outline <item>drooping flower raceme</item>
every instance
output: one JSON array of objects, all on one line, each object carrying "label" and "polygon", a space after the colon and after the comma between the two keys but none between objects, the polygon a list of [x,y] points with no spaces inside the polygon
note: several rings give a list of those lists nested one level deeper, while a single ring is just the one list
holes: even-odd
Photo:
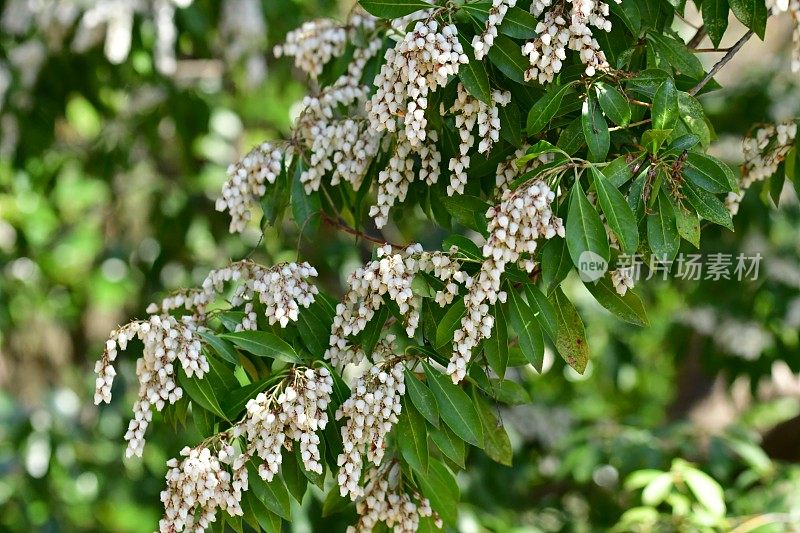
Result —
[{"label": "drooping flower raceme", "polygon": [[246,406],[247,413],[243,422],[235,428],[234,435],[245,435],[247,442],[247,455],[261,458],[262,462],[259,466],[259,477],[270,482],[278,472],[282,461],[281,448],[291,450],[294,442],[299,442],[301,458],[306,469],[319,474],[323,472],[319,447],[320,439],[316,432],[324,430],[328,422],[327,408],[330,402],[333,384],[333,379],[326,367],[316,370],[309,368],[295,368],[284,382],[285,387],[259,393],[257,397],[249,400]]},{"label": "drooping flower raceme", "polygon": [[550,206],[556,196],[544,182],[538,180],[524,185],[515,191],[507,189],[503,192],[500,204],[487,211],[489,236],[483,249],[484,261],[475,277],[469,277],[466,282],[468,292],[464,300],[466,312],[461,321],[460,328],[455,331],[453,353],[446,371],[456,384],[466,376],[466,366],[471,358],[472,351],[484,339],[490,337],[494,324],[494,318],[490,313],[490,306],[505,301],[506,295],[501,289],[501,277],[507,265],[518,261],[523,255],[530,256],[536,251],[538,238],[549,239],[557,235],[564,238],[565,232],[562,220],[555,216]]},{"label": "drooping flower raceme", "polygon": [[176,382],[176,365],[180,364],[187,376],[201,378],[209,369],[209,364],[201,350],[201,344],[196,332],[196,324],[188,317],[181,322],[168,315],[154,315],[147,321],[134,321],[112,332],[102,358],[95,364],[95,371],[98,375],[94,400],[95,404],[110,403],[112,383],[116,372],[112,366],[120,349],[124,351],[131,340],[138,338],[144,345],[143,354],[136,364],[136,372],[139,383],[138,398],[133,407],[134,417],[130,422],[124,438],[128,443],[126,455],[141,457],[145,443],[144,434],[152,418],[151,406],[161,411],[165,405],[174,403],[182,397],[183,392]]},{"label": "drooping flower raceme", "polygon": [[356,501],[356,510],[360,517],[357,524],[348,528],[348,533],[362,533],[371,532],[379,522],[383,522],[396,533],[413,533],[418,530],[421,517],[434,517],[434,525],[440,529],[444,526],[441,518],[433,512],[429,500],[415,491],[409,492],[404,491],[400,485],[402,478],[399,465],[396,461],[385,465],[370,468],[365,475],[365,484],[364,495]]},{"label": "drooping flower raceme", "polygon": [[[363,454],[366,454],[367,460],[377,466],[383,459],[386,444],[385,438],[397,422],[402,408],[401,399],[405,393],[404,374],[404,365],[395,358],[382,361],[372,366],[356,383],[351,396],[336,412],[337,420],[345,418],[346,422],[341,431],[343,451],[336,460],[339,467],[338,482],[342,496],[349,496],[353,501],[364,495],[364,487],[359,484],[363,463]],[[379,343],[377,350],[385,357],[392,357],[394,353],[393,336],[389,335],[386,340]]]},{"label": "drooping flower raceme", "polygon": [[521,157],[525,156],[530,146],[526,143],[505,160],[498,164],[496,172],[496,188],[503,189],[512,183],[514,179],[544,164],[552,162],[556,156],[551,152],[546,152],[535,158],[529,160],[520,166],[517,162]]},{"label": "drooping flower raceme", "polygon": [[217,455],[210,448],[202,446],[192,449],[188,447],[183,448],[180,453],[182,461],[174,458],[167,461],[166,488],[161,493],[161,499],[165,509],[164,515],[159,524],[160,533],[169,533],[184,531],[204,531],[216,518],[217,509],[226,510],[230,516],[243,516],[241,505],[242,493],[248,489],[248,473],[245,464],[234,465],[233,472],[229,472],[226,464],[232,461],[235,454],[233,446],[224,444]]},{"label": "drooping flower raceme", "polygon": [[413,336],[419,322],[419,311],[420,303],[413,293],[411,286],[415,275],[421,272],[431,273],[446,284],[444,289],[436,293],[435,300],[441,305],[448,304],[459,290],[455,282],[465,280],[464,274],[459,269],[459,265],[443,252],[424,252],[419,244],[410,246],[401,252],[395,252],[389,244],[377,249],[377,259],[354,271],[348,278],[348,289],[341,302],[337,305],[328,348],[324,355],[334,366],[341,367],[349,363],[359,363],[367,356],[360,347],[351,345],[346,338],[360,334],[384,303],[382,297],[387,296],[396,303],[403,317],[408,337]]},{"label": "drooping flower raceme", "polygon": [[726,206],[732,215],[738,214],[739,205],[747,189],[755,183],[765,180],[774,174],[793,147],[797,132],[797,122],[790,121],[775,125],[767,125],[757,130],[743,141],[744,163],[742,167],[742,175],[739,182],[739,192],[729,192],[726,198]]},{"label": "drooping flower raceme", "polygon": [[278,145],[270,142],[264,142],[250,151],[245,157],[228,168],[228,179],[224,184],[221,197],[217,199],[215,207],[219,212],[227,210],[231,218],[230,233],[243,232],[252,217],[251,211],[265,193],[267,184],[273,184],[282,171],[287,151]]},{"label": "drooping flower raceme", "polygon": [[474,36],[472,43],[476,59],[480,61],[488,54],[493,45],[495,39],[498,35],[498,28],[502,23],[508,10],[516,5],[517,0],[492,0],[492,5],[488,12],[488,16],[483,33]]},{"label": "drooping flower raceme", "polygon": [[492,92],[492,102],[491,106],[470,95],[460,83],[456,100],[451,110],[455,115],[455,124],[460,136],[459,154],[449,161],[449,170],[453,171],[447,190],[447,195],[463,194],[467,179],[467,170],[470,166],[470,157],[469,152],[473,147],[475,139],[472,132],[477,122],[480,141],[478,152],[484,154],[489,152],[493,144],[500,139],[500,130],[499,107],[506,107],[512,101],[510,92],[496,90]]},{"label": "drooping flower raceme", "polygon": [[[608,3],[598,0],[556,0],[555,5],[545,13],[545,10],[553,4],[553,0],[534,0],[531,6],[531,13],[538,17],[544,13],[544,19],[537,24],[536,31],[539,37],[526,43],[521,49],[528,58],[531,66],[525,73],[525,79],[529,81],[533,80],[543,84],[552,82],[556,74],[560,72],[568,49],[577,52],[582,63],[586,65],[585,72],[587,76],[594,76],[598,70],[607,69],[609,65],[605,56],[592,32],[592,27],[608,32],[611,30],[611,23],[608,19],[609,13]],[[618,4],[622,0],[613,0]]]},{"label": "drooping flower raceme", "polygon": [[377,89],[367,108],[370,124],[377,131],[397,131],[399,120],[412,147],[420,146],[427,136],[426,131],[427,121],[424,115],[427,108],[429,94],[446,85],[450,76],[458,74],[460,65],[469,62],[457,37],[457,28],[453,25],[446,25],[440,28],[438,21],[417,22],[414,28],[393,48],[387,51],[381,70],[374,83]]},{"label": "drooping flower raceme", "polygon": [[323,68],[332,58],[341,56],[344,52],[347,41],[347,30],[331,19],[320,19],[306,22],[299,28],[291,31],[287,34],[285,43],[274,48],[275,57],[280,57],[284,55],[294,57],[295,66],[313,78],[317,78],[322,72]]}]

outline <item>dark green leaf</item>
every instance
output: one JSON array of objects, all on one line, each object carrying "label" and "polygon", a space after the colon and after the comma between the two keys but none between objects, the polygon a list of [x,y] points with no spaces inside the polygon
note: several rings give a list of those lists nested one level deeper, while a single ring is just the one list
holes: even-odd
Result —
[{"label": "dark green leaf", "polygon": [[416,409],[411,401],[404,399],[402,411],[397,426],[398,443],[402,455],[406,462],[421,475],[425,475],[427,471],[429,458],[427,433],[425,419]]},{"label": "dark green leaf", "polygon": [[240,364],[239,358],[239,354],[231,343],[220,338],[209,331],[201,330],[197,332],[210,348],[221,357],[227,361],[236,365]]},{"label": "dark green leaf", "polygon": [[538,372],[542,371],[544,356],[544,344],[542,331],[531,308],[517,293],[513,286],[510,286],[508,291],[509,319],[511,325],[518,337],[519,346],[527,360]]},{"label": "dark green leaf", "polygon": [[639,296],[629,290],[624,296],[620,296],[616,291],[608,277],[604,277],[593,283],[586,283],[585,286],[589,291],[602,306],[623,320],[632,324],[640,326],[647,326],[649,323],[644,306]]},{"label": "dark green leaf", "polygon": [[547,241],[542,248],[541,257],[541,279],[544,292],[549,295],[564,280],[571,270],[573,265],[565,239],[555,238]]},{"label": "dark green leaf", "polygon": [[596,161],[603,161],[608,153],[610,146],[610,136],[607,123],[599,106],[595,96],[590,93],[587,99],[583,104],[582,113],[582,126],[586,142],[588,147],[591,160]]},{"label": "dark green leaf", "polygon": [[472,394],[475,406],[481,421],[486,438],[484,450],[489,458],[498,463],[508,466],[512,466],[513,453],[509,437],[505,429],[502,424],[493,413],[492,409],[474,388]]},{"label": "dark green leaf", "polygon": [[712,222],[733,230],[733,224],[731,216],[722,201],[712,194],[688,182],[685,182],[682,190],[690,204],[695,208],[701,217]]},{"label": "dark green leaf", "polygon": [[188,377],[184,371],[180,369],[178,375],[179,384],[188,395],[191,400],[210,412],[226,420],[225,414],[220,406],[219,401],[215,393],[209,380],[195,377],[197,376]]},{"label": "dark green leaf", "polygon": [[551,341],[555,342],[557,327],[557,323],[554,310],[551,303],[541,291],[536,287],[530,284],[525,284],[524,289],[528,304],[542,329]]},{"label": "dark green leaf", "polygon": [[524,72],[529,66],[527,59],[523,56],[519,45],[504,35],[499,35],[494,39],[494,43],[488,54],[490,62],[494,65],[511,80],[520,83],[524,83]]},{"label": "dark green leaf", "polygon": [[563,98],[572,85],[567,84],[562,86],[556,85],[552,85],[544,96],[537,101],[532,107],[529,113],[527,121],[527,132],[529,136],[535,135],[543,130],[559,109]]},{"label": "dark green leaf", "polygon": [[762,40],[764,39],[766,26],[768,15],[768,11],[764,0],[729,0],[730,7],[737,19],[748,28],[753,30]]},{"label": "dark green leaf", "polygon": [[701,231],[699,218],[695,212],[687,210],[681,206],[674,206],[675,209],[677,230],[680,236],[692,244],[698,249],[700,245],[700,237]]},{"label": "dark green leaf", "polygon": [[558,352],[568,365],[580,374],[584,374],[589,358],[589,352],[583,323],[574,306],[559,288],[555,291],[551,297],[558,324],[557,336],[555,344]]},{"label": "dark green leaf", "polygon": [[381,18],[393,19],[405,16],[423,9],[431,9],[431,4],[423,0],[359,0],[359,2],[366,11],[375,16]]},{"label": "dark green leaf", "polygon": [[264,331],[242,331],[223,334],[221,337],[232,342],[240,348],[259,357],[265,357],[279,360],[291,363],[300,363],[301,359],[290,345],[275,335]]},{"label": "dark green leaf", "polygon": [[251,462],[248,467],[249,473],[249,489],[269,510],[285,520],[291,521],[291,508],[290,497],[282,478],[277,476],[270,482],[265,482],[258,474],[257,469]]},{"label": "dark green leaf", "polygon": [[633,212],[620,192],[610,184],[606,183],[606,177],[594,167],[590,167],[592,174],[598,201],[606,217],[607,223],[618,239],[623,252],[629,254],[634,254],[638,247],[639,240],[638,225]]},{"label": "dark green leaf", "polygon": [[293,217],[302,234],[316,234],[319,228],[321,205],[318,191],[307,194],[301,181],[300,177],[303,171],[303,163],[300,159],[296,166],[295,174],[292,185],[291,200]]},{"label": "dark green leaf", "polygon": [[467,394],[450,380],[450,378],[433,369],[426,362],[424,366],[428,384],[436,399],[442,420],[452,429],[454,433],[468,443],[477,447],[483,447],[483,434],[481,424],[477,414]]},{"label": "dark green leaf", "polygon": [[701,63],[682,41],[680,42],[671,37],[652,32],[647,36],[657,47],[659,53],[663,54],[671,66],[681,73],[698,80],[704,76],[704,71]]},{"label": "dark green leaf", "polygon": [[595,86],[601,108],[608,118],[617,125],[624,126],[630,122],[632,113],[630,106],[625,96],[614,87],[603,82],[597,82]]},{"label": "dark green leaf", "polygon": [[736,189],[736,180],[734,175],[730,168],[724,163],[708,155],[696,152],[689,152],[683,170],[683,172],[688,181],[696,185],[701,188],[713,193],[725,193]]},{"label": "dark green leaf", "polygon": [[680,238],[677,231],[675,214],[671,202],[667,199],[666,194],[662,192],[657,199],[657,205],[655,213],[648,215],[647,220],[647,228],[648,242],[653,253],[658,259],[670,261],[674,259],[678,251],[680,243]]},{"label": "dark green leaf", "polygon": [[566,236],[567,246],[574,265],[580,268],[581,262],[592,258],[585,252],[590,252],[601,258],[607,263],[610,257],[610,251],[606,231],[598,213],[585,196],[580,183],[575,183],[572,188],[566,225]]},{"label": "dark green leaf", "polygon": [[451,306],[445,314],[437,328],[436,335],[436,347],[441,348],[452,342],[455,331],[460,327],[462,317],[467,313],[463,299],[458,299]]},{"label": "dark green leaf", "polygon": [[482,61],[471,59],[468,63],[460,66],[458,74],[461,81],[466,91],[479,100],[489,105],[492,105],[492,98],[488,75],[485,67]]},{"label": "dark green leaf", "polygon": [[702,0],[702,13],[704,25],[711,40],[715,47],[718,47],[727,28],[728,24],[729,5],[727,0]]},{"label": "dark green leaf", "polygon": [[417,478],[422,494],[430,500],[431,506],[447,524],[455,525],[457,520],[457,506],[460,496],[459,488],[452,473],[445,465],[436,460],[431,460],[427,476],[418,476]]},{"label": "dark green leaf", "polygon": [[464,441],[452,432],[447,426],[443,424],[439,427],[430,427],[428,431],[431,439],[441,452],[446,457],[462,468],[465,468],[465,461],[466,451]]},{"label": "dark green leaf", "polygon": [[505,374],[508,362],[508,333],[504,315],[501,304],[498,304],[493,307],[493,315],[495,319],[491,337],[483,341],[483,348],[486,359],[489,366],[496,374],[502,378]]},{"label": "dark green leaf", "polygon": [[672,129],[678,117],[678,98],[673,79],[668,77],[656,92],[653,100],[652,115],[653,128],[657,130],[668,130]]}]

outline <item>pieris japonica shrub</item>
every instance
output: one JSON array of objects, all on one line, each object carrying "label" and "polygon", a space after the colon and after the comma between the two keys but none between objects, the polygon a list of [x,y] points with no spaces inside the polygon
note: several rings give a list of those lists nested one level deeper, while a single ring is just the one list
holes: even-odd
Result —
[{"label": "pieris japonica shrub", "polygon": [[[685,2],[661,0],[407,1],[362,0],[345,21],[307,21],[274,50],[308,79],[310,89],[289,138],[264,141],[231,167],[216,207],[230,216],[230,232],[242,232],[260,220],[262,232],[280,232],[289,218],[312,244],[323,224],[374,245],[373,257],[351,273],[338,293],[321,290],[315,267],[303,261],[263,266],[247,259],[212,271],[200,286],[172,294],[148,307],[149,316],[114,330],[98,363],[96,403],[111,401],[116,361],[132,342],[143,342],[143,355],[137,362],[138,397],[126,436],[128,456],[141,456],[155,411],[196,426],[205,439],[191,442],[168,463],[160,531],[203,530],[224,522],[277,532],[290,515],[290,498],[302,500],[309,483],[327,491],[326,513],[352,501],[359,517],[353,529],[368,531],[380,523],[399,532],[456,526],[459,491],[455,478],[467,454],[484,454],[503,465],[511,462],[511,444],[493,405],[515,398],[515,383],[506,377],[509,366],[523,363],[541,373],[547,345],[579,374],[587,368],[590,344],[580,314],[560,286],[574,269],[597,302],[623,321],[648,328],[646,306],[637,293],[631,257],[668,268],[682,246],[697,247],[707,223],[728,227],[746,190],[761,180],[800,182],[795,122],[756,126],[743,145],[745,161],[740,175],[707,152],[715,131],[703,111],[702,94],[720,88],[713,77],[754,34],[763,39],[770,14],[788,11],[796,27],[791,69],[800,70],[797,57],[800,5],[795,1],[733,0],[696,2],[706,24],[687,38],[678,32]],[[440,246],[424,247],[410,238],[400,245],[382,235],[406,217],[424,220],[442,235]],[[695,47],[707,35],[719,47],[728,26],[729,9],[747,28],[709,69],[697,58]]]}]

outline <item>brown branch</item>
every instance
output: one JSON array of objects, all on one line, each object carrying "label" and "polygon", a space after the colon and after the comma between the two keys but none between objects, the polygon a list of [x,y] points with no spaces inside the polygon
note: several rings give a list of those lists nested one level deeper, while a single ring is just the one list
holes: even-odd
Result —
[{"label": "brown branch", "polygon": [[695,34],[692,38],[687,44],[688,48],[694,48],[698,46],[703,40],[707,36],[707,32],[704,25],[698,28]]},{"label": "brown branch", "polygon": [[703,80],[690,90],[689,94],[693,96],[695,95],[723,68],[754,34],[754,30],[748,30],[748,32],[743,35],[714,66],[703,79]]},{"label": "brown branch", "polygon": [[321,216],[323,222],[332,227],[347,234],[354,236],[376,244],[393,246],[393,248],[402,249],[406,248],[406,246],[393,243],[378,237],[373,236],[358,230],[349,226],[342,221],[334,219],[322,211]]}]

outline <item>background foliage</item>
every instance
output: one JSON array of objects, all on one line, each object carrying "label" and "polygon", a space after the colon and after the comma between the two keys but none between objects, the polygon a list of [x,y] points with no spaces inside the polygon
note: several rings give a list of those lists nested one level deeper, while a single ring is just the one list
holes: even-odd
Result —
[{"label": "background foliage", "polygon": [[[126,62],[112,66],[98,48],[81,54],[51,49],[32,88],[22,89],[33,104],[4,107],[19,120],[19,142],[4,154],[0,168],[0,267],[0,527],[14,531],[148,531],[157,520],[165,460],[178,450],[167,424],[154,424],[143,461],[123,461],[121,438],[131,401],[122,397],[100,413],[90,405],[91,367],[109,330],[129,316],[143,316],[145,306],[163,291],[198,283],[209,269],[249,254],[265,265],[301,256],[319,268],[323,286],[336,295],[346,274],[370,255],[371,247],[324,226],[314,243],[303,243],[292,223],[261,238],[256,230],[234,239],[227,235],[228,218],[212,211],[228,163],[262,139],[287,135],[291,107],[306,91],[287,61],[270,60],[265,83],[249,88],[239,64],[210,79],[182,80],[158,74],[151,63],[152,33],[145,21],[137,21],[132,50]],[[742,524],[764,525],[762,531],[788,530],[799,514],[797,446],[791,446],[792,422],[800,413],[798,327],[800,323],[799,208],[788,186],[778,210],[765,206],[769,185],[745,198],[733,234],[721,228],[704,228],[702,252],[761,251],[767,271],[757,283],[651,282],[641,284],[651,325],[647,330],[623,324],[597,305],[577,279],[569,278],[564,289],[577,304],[592,340],[592,362],[583,377],[549,354],[542,376],[523,366],[512,370],[527,404],[502,408],[499,414],[510,434],[514,467],[499,466],[480,453],[470,453],[468,468],[458,478],[462,496],[459,530],[536,531],[634,529],[636,520],[656,516],[665,531],[720,527],[718,510]],[[736,68],[725,89],[702,98],[716,131],[715,153],[736,165],[740,137],[754,124],[798,115],[797,77],[787,76],[785,65],[761,61]],[[214,58],[219,14],[214,2],[197,2],[177,15],[181,59]],[[270,3],[266,10],[270,46],[306,19],[322,15],[341,16],[346,7],[311,1]],[[315,490],[295,513],[294,529],[339,530],[352,521],[352,511],[323,519],[324,494]],[[422,219],[411,217],[385,231],[388,238],[423,235],[419,242],[438,245],[443,234],[428,232]],[[37,33],[21,36],[2,35],[2,55]],[[714,477],[713,485],[697,471]]]}]

